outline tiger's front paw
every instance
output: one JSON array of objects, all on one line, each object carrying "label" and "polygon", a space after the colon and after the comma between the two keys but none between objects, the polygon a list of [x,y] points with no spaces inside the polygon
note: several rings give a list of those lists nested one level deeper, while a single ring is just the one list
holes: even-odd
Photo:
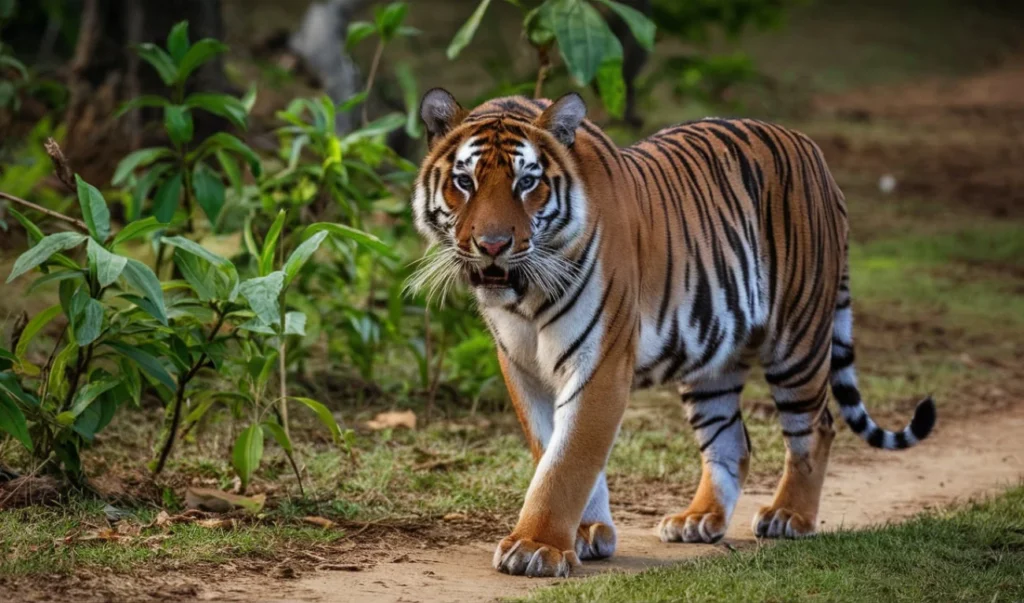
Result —
[{"label": "tiger's front paw", "polygon": [[728,524],[724,514],[716,512],[687,511],[679,514],[665,516],[661,521],[658,528],[659,536],[663,542],[708,543],[716,543],[725,535]]},{"label": "tiger's front paw", "polygon": [[800,513],[785,507],[765,506],[755,515],[752,524],[752,530],[758,538],[801,538],[814,535],[816,531],[814,519],[809,519]]},{"label": "tiger's front paw", "polygon": [[575,550],[579,560],[593,560],[611,557],[614,553],[616,547],[617,537],[614,526],[606,523],[596,522],[582,524],[577,531]]},{"label": "tiger's front paw", "polygon": [[574,550],[560,551],[555,547],[529,539],[518,539],[508,536],[498,544],[492,563],[498,571],[512,575],[524,575],[530,577],[568,577],[573,567],[579,567],[580,561]]}]

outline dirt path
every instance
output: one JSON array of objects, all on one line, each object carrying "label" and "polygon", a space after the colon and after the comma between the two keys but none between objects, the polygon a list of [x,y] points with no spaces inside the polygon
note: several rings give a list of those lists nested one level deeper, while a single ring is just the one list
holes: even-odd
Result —
[{"label": "dirt path", "polygon": [[[901,454],[864,448],[854,460],[834,462],[829,472],[821,516],[821,530],[867,526],[905,518],[923,510],[998,491],[1024,478],[1024,405],[1008,414],[1000,413],[969,423],[939,424],[939,429],[927,443]],[[362,572],[322,572],[294,581],[268,585],[265,580],[222,585],[200,597],[212,600],[394,602],[484,601],[527,594],[530,590],[553,584],[558,580],[512,578],[491,570],[490,561],[495,542],[487,541],[435,550],[414,549],[391,552],[390,558],[403,561],[380,564]],[[610,561],[586,563],[576,576],[590,576],[609,571],[635,571],[723,551],[724,545],[669,545],[659,542],[652,529],[657,517],[635,515],[616,518],[620,529],[619,553]],[[748,523],[756,508],[771,501],[771,491],[754,490],[743,493],[727,541],[739,544],[754,540]]]}]

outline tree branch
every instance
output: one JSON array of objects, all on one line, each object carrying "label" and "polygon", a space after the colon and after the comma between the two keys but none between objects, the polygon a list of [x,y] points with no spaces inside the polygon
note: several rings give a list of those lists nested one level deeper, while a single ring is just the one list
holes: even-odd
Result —
[{"label": "tree branch", "polygon": [[59,220],[66,222],[76,227],[84,233],[88,233],[88,226],[82,221],[62,214],[1,191],[0,192],[0,198],[10,201]]}]

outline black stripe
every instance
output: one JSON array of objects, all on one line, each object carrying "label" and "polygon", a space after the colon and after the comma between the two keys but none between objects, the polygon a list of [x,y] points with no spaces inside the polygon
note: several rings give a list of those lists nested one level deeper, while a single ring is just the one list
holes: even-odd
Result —
[{"label": "black stripe", "polygon": [[585,329],[559,358],[554,367],[554,371],[558,371],[571,355],[575,353],[589,335],[601,317],[605,306],[612,290],[612,279],[610,278],[604,295],[599,306]]},{"label": "black stripe", "polygon": [[709,440],[700,446],[700,451],[702,452],[707,448],[727,429],[739,420],[741,417],[740,411],[738,409],[726,424],[721,426],[712,436]]}]

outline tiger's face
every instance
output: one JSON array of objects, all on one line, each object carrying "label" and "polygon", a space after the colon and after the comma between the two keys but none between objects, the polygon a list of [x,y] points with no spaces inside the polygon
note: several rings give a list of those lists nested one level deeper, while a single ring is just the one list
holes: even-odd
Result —
[{"label": "tiger's face", "polygon": [[516,104],[522,109],[536,112],[536,116],[501,110],[501,104],[486,104],[468,113],[446,91],[434,89],[425,96],[420,110],[428,131],[430,150],[417,179],[413,200],[417,229],[435,245],[412,284],[443,296],[455,280],[470,285],[482,306],[507,305],[534,291],[549,296],[557,295],[572,281],[572,265],[563,254],[583,228],[586,212],[585,201],[568,148],[585,111],[577,95],[558,101],[542,113],[538,107]]}]

